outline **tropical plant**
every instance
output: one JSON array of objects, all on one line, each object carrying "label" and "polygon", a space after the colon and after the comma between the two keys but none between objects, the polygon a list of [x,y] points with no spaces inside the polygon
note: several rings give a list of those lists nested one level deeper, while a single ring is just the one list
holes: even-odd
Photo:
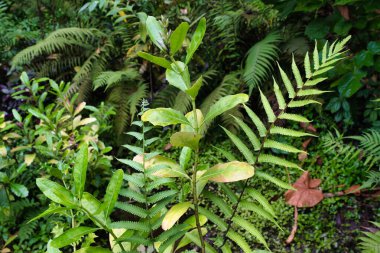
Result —
[{"label": "tropical plant", "polygon": [[[237,119],[238,123],[249,140],[251,146],[248,146],[238,137],[225,129],[225,131],[249,164],[256,168],[256,175],[272,182],[281,187],[290,189],[288,185],[273,177],[269,174],[260,170],[260,164],[267,163],[277,166],[282,166],[288,168],[302,169],[299,165],[275,154],[268,153],[270,149],[279,150],[288,153],[299,153],[306,152],[290,145],[279,141],[275,137],[279,135],[293,137],[313,136],[312,134],[282,127],[277,125],[279,120],[288,120],[297,122],[310,123],[308,119],[301,115],[289,112],[293,108],[301,108],[309,104],[320,103],[315,100],[307,97],[318,95],[326,92],[316,88],[316,85],[326,80],[325,74],[334,67],[334,64],[343,58],[345,53],[343,50],[350,37],[339,42],[335,41],[330,47],[326,42],[321,52],[319,52],[316,45],[312,54],[313,62],[313,67],[310,61],[308,52],[304,59],[305,78],[302,77],[295,61],[293,57],[292,66],[292,71],[295,79],[296,87],[294,87],[289,76],[285,73],[283,69],[279,66],[282,81],[288,94],[288,100],[287,102],[276,80],[274,78],[274,91],[280,111],[275,115],[267,97],[259,89],[262,104],[267,117],[267,125],[249,108],[245,106],[246,112],[252,121],[258,132],[258,135],[245,123]],[[259,203],[264,204],[264,208],[274,216],[269,205],[268,201],[264,201],[262,196],[258,191],[251,187],[249,178],[247,179],[237,199],[233,203],[232,213],[226,217],[228,226],[224,234],[224,239],[221,246],[225,245],[228,234],[235,225],[242,226],[238,212],[238,207],[244,203],[251,198],[257,199]],[[249,251],[249,245],[242,240],[241,245],[245,245],[245,251]],[[228,159],[234,159],[232,154],[226,153]],[[252,146],[255,152],[250,151]]]},{"label": "tropical plant", "polygon": [[[147,121],[156,126],[164,126],[181,124],[181,130],[173,134],[170,139],[172,145],[176,147],[182,147],[180,162],[181,166],[174,168],[166,168],[158,171],[158,175],[163,178],[170,177],[180,178],[182,182],[182,188],[192,189],[181,198],[177,204],[173,205],[165,215],[162,221],[162,228],[168,233],[175,233],[176,237],[172,237],[173,241],[181,239],[181,243],[175,247],[177,249],[192,242],[199,246],[202,252],[216,252],[212,245],[206,242],[204,235],[208,232],[203,225],[206,221],[201,221],[201,214],[226,228],[224,221],[218,222],[219,218],[200,205],[200,198],[207,194],[203,191],[208,181],[224,183],[239,181],[253,176],[255,168],[247,163],[235,161],[216,165],[210,168],[202,168],[199,164],[200,149],[199,142],[204,136],[204,129],[214,119],[221,114],[248,100],[248,96],[244,94],[229,95],[221,98],[210,108],[205,116],[196,106],[196,99],[202,84],[202,75],[191,84],[189,72],[187,66],[201,42],[206,30],[206,21],[203,17],[199,22],[190,42],[184,62],[175,60],[174,56],[181,47],[189,27],[186,21],[179,25],[169,37],[163,27],[155,18],[150,16],[147,20],[147,31],[152,41],[170,60],[141,52],[139,56],[161,66],[166,69],[166,77],[170,85],[176,87],[187,94],[191,98],[192,110],[185,115],[179,111],[169,108],[148,109],[142,116],[142,120]],[[174,226],[189,209],[193,210],[195,222],[194,230],[187,223]],[[191,172],[186,172],[186,167],[193,167]],[[192,164],[187,165],[192,155],[193,159]]]},{"label": "tropical plant", "polygon": [[[45,203],[37,197],[34,179],[42,175],[48,175],[68,181],[72,180],[69,168],[73,162],[74,151],[80,142],[90,143],[92,152],[89,158],[89,176],[88,185],[92,187],[100,187],[104,183],[100,180],[104,175],[108,175],[112,157],[106,155],[111,149],[98,139],[98,134],[107,129],[103,123],[110,111],[105,111],[101,116],[95,115],[97,108],[92,108],[94,116],[84,117],[85,102],[74,106],[75,96],[71,101],[65,100],[63,95],[69,86],[63,83],[58,84],[46,78],[34,79],[30,80],[25,72],[21,76],[21,85],[17,86],[13,95],[14,99],[24,102],[18,110],[13,109],[11,115],[6,116],[1,112],[0,127],[0,182],[1,220],[4,231],[2,240],[7,241],[13,238],[11,245],[15,250],[18,245],[20,250],[43,250],[41,244],[46,238],[36,236],[35,240],[25,243],[29,236],[40,229],[48,233],[59,219],[53,221],[48,225],[42,221],[26,222],[45,207]],[[50,90],[45,92],[45,82],[49,82]]]},{"label": "tropical plant", "polygon": [[[77,245],[84,236],[88,235],[89,238],[94,238],[94,233],[101,228],[110,234],[123,251],[125,251],[124,245],[117,241],[117,236],[110,227],[110,216],[114,207],[122,184],[123,174],[123,170],[116,170],[113,174],[110,180],[105,193],[104,199],[101,203],[93,194],[84,191],[86,183],[87,170],[88,166],[88,157],[89,149],[87,143],[82,143],[76,155],[74,168],[72,168],[73,184],[71,185],[63,180],[63,185],[57,183],[45,177],[36,179],[36,184],[46,197],[55,202],[49,208],[39,215],[30,221],[52,214],[60,214],[69,217],[71,221],[71,228],[52,240],[48,244],[48,250],[60,252],[58,249],[71,245],[77,253]],[[82,243],[80,252],[110,252],[105,249],[90,246],[94,241],[88,240]],[[76,217],[82,213],[92,221],[95,227],[82,226],[76,221]]]}]

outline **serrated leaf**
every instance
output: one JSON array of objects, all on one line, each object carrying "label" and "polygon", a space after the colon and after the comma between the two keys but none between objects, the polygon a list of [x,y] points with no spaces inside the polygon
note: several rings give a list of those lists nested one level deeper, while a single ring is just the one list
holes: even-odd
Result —
[{"label": "serrated leaf", "polygon": [[277,84],[275,79],[273,77],[274,85],[274,90],[275,94],[279,107],[280,110],[284,110],[286,106],[285,100],[279,87],[278,84]]},{"label": "serrated leaf", "polygon": [[170,54],[173,56],[182,46],[182,44],[185,38],[186,38],[187,32],[189,28],[189,24],[186,22],[182,22],[173,32],[170,37],[169,41],[170,43]]},{"label": "serrated leaf", "polygon": [[243,162],[234,161],[232,162],[218,164],[208,169],[205,174],[204,173],[200,179],[206,179],[211,181],[224,183],[229,182],[234,182],[243,180],[249,178],[253,176],[255,171],[254,167],[247,163]]},{"label": "serrated leaf", "polygon": [[149,16],[148,17],[146,20],[146,26],[147,32],[149,36],[152,41],[160,50],[165,51],[167,50],[164,40],[165,33],[163,28],[161,24],[157,21],[155,17]]},{"label": "serrated leaf", "polygon": [[240,104],[242,104],[248,101],[250,97],[246,94],[239,93],[241,94],[231,95],[225,96],[220,99],[213,105],[212,105],[207,113],[203,122],[201,125],[210,123],[214,118],[223,113],[231,109]]},{"label": "serrated leaf", "polygon": [[142,164],[132,160],[126,159],[116,159],[120,162],[127,165],[136,170],[142,172],[144,171]]},{"label": "serrated leaf", "polygon": [[254,148],[255,152],[256,151],[260,149],[260,142],[256,135],[254,133],[243,121],[238,118],[234,116],[233,117],[238,124],[243,130],[252,144]]},{"label": "serrated leaf", "polygon": [[243,228],[252,235],[257,238],[260,243],[262,244],[269,250],[268,246],[264,238],[257,228],[251,223],[244,219],[238,216],[236,216],[233,218],[233,222],[239,226]]},{"label": "serrated leaf", "polygon": [[297,114],[283,113],[278,116],[279,119],[283,119],[290,120],[298,122],[310,122],[307,118]]},{"label": "serrated leaf", "polygon": [[194,133],[195,132],[175,132],[170,138],[170,142],[173,146],[178,147],[188,147],[192,149],[193,150],[197,150],[199,145],[199,142],[202,137],[202,135]]},{"label": "serrated leaf", "polygon": [[329,66],[322,68],[318,70],[313,73],[313,76],[317,76],[323,74],[328,71],[334,68],[334,66]]},{"label": "serrated leaf", "polygon": [[255,199],[262,205],[264,209],[270,213],[273,217],[276,217],[276,215],[273,208],[265,197],[259,192],[258,191],[251,188],[250,187],[247,191],[250,196]]},{"label": "serrated leaf", "polygon": [[314,46],[313,56],[314,70],[318,70],[319,68],[319,55],[317,47],[317,42],[315,42],[315,48]]},{"label": "serrated leaf", "polygon": [[175,223],[179,220],[182,215],[186,213],[186,212],[191,206],[192,205],[191,202],[182,202],[184,203],[179,203],[170,208],[170,210],[166,213],[164,218],[162,222],[162,228],[163,230],[167,230],[174,226]]},{"label": "serrated leaf", "polygon": [[260,154],[258,158],[258,161],[261,163],[268,163],[282,166],[286,167],[293,168],[301,169],[301,167],[296,164],[292,162],[290,162],[282,158],[277,157],[272,155],[266,154]]},{"label": "serrated leaf", "polygon": [[137,206],[129,203],[127,202],[116,202],[115,206],[120,209],[125,211],[129,213],[137,216],[141,218],[146,218],[147,216],[147,211],[143,208]]},{"label": "serrated leaf", "polygon": [[143,153],[143,149],[140,147],[130,145],[126,144],[125,145],[121,145],[124,147],[136,154],[138,155]]},{"label": "serrated leaf", "polygon": [[303,81],[301,75],[294,58],[294,54],[292,54],[292,71],[295,78],[297,84],[297,88],[301,88],[303,85]]},{"label": "serrated leaf", "polygon": [[267,139],[264,144],[264,147],[267,148],[273,148],[281,150],[287,152],[295,153],[304,152],[304,151],[298,149],[290,145],[279,142],[273,140]]},{"label": "serrated leaf", "polygon": [[187,65],[191,59],[193,56],[193,55],[198,48],[201,43],[206,30],[206,20],[203,16],[203,18],[201,18],[195,31],[190,42],[190,44],[187,50],[186,60],[185,61]]},{"label": "serrated leaf", "polygon": [[312,136],[316,137],[315,136],[315,135],[307,133],[294,130],[280,127],[274,126],[276,127],[271,128],[270,131],[271,134],[276,134],[288,136],[295,137]]},{"label": "serrated leaf", "polygon": [[256,173],[257,176],[265,179],[273,183],[282,188],[290,190],[294,190],[294,189],[291,185],[276,178],[266,173],[257,170]]},{"label": "serrated leaf", "polygon": [[71,244],[79,240],[85,235],[92,233],[98,230],[98,228],[84,227],[83,225],[82,227],[78,227],[72,228],[66,231],[61,235],[56,238],[52,239],[51,246],[58,248],[61,248]]},{"label": "serrated leaf", "polygon": [[136,138],[136,139],[141,141],[143,138],[143,134],[138,132],[132,131],[125,133],[127,134]]},{"label": "serrated leaf", "polygon": [[251,253],[252,251],[249,245],[243,237],[237,233],[231,230],[227,233],[227,237],[234,242],[242,249],[244,253]]},{"label": "serrated leaf", "polygon": [[103,209],[106,216],[107,217],[109,217],[114,207],[118,197],[122,183],[123,179],[123,171],[120,169],[114,172],[109,183],[107,187],[106,192],[102,206],[102,211]]},{"label": "serrated leaf", "polygon": [[142,118],[141,116],[142,121],[148,121],[154,125],[163,126],[173,125],[178,124],[191,125],[187,118],[180,112],[176,110],[168,108],[157,108],[155,109],[150,109],[147,111],[143,113]]},{"label": "serrated leaf", "polygon": [[311,66],[309,57],[309,53],[307,52],[304,59],[304,66],[305,70],[306,78],[310,78],[312,75]]},{"label": "serrated leaf", "polygon": [[273,123],[275,121],[276,117],[267,98],[266,97],[262,92],[259,88],[261,100],[265,111],[268,118],[268,122]]},{"label": "serrated leaf", "polygon": [[44,195],[53,201],[68,207],[75,207],[76,205],[73,194],[65,188],[62,186],[48,179],[44,178],[36,178],[36,183],[39,189],[42,191]]},{"label": "serrated leaf", "polygon": [[310,79],[306,81],[305,86],[313,86],[318,84],[322,82],[328,78],[317,78],[315,79]]},{"label": "serrated leaf", "polygon": [[310,99],[308,100],[298,100],[296,101],[294,100],[289,103],[288,106],[290,108],[302,107],[309,104],[321,104],[321,103],[315,100],[310,100]]},{"label": "serrated leaf", "polygon": [[74,180],[75,192],[76,196],[80,199],[81,198],[83,193],[86,180],[86,176],[88,163],[88,146],[86,143],[82,143],[79,150],[77,153],[75,158],[75,162],[73,170],[73,176]]},{"label": "serrated leaf", "polygon": [[245,105],[244,106],[246,111],[248,115],[252,121],[255,125],[259,133],[260,137],[265,137],[266,135],[266,131],[267,131],[265,126],[258,116],[249,108]]},{"label": "serrated leaf", "polygon": [[324,91],[316,89],[308,89],[306,90],[301,90],[298,92],[298,96],[309,96],[322,94],[327,92],[331,92],[329,91]]},{"label": "serrated leaf", "polygon": [[289,78],[285,72],[278,63],[278,69],[279,67],[281,77],[283,81],[285,87],[288,93],[290,99],[295,97],[295,92],[292,84]]},{"label": "serrated leaf", "polygon": [[73,253],[111,253],[113,252],[108,249],[100,247],[96,247],[88,246],[89,247],[85,247],[78,250]]},{"label": "serrated leaf", "polygon": [[327,55],[328,41],[326,41],[322,50],[322,63],[323,65],[326,61],[327,57]]},{"label": "serrated leaf", "polygon": [[236,146],[243,155],[244,156],[248,163],[253,164],[255,161],[255,159],[252,153],[248,147],[235,135],[228,130],[222,127],[223,129],[231,140]]}]

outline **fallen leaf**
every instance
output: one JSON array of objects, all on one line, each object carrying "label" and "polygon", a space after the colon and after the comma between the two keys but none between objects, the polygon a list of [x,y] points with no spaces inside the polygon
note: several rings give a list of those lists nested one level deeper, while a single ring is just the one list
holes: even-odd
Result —
[{"label": "fallen leaf", "polygon": [[302,175],[292,186],[297,190],[288,190],[285,194],[285,199],[287,203],[293,206],[300,207],[310,207],[314,206],[323,200],[324,196],[321,190],[315,189],[320,185],[321,181],[320,179],[311,179],[307,170]]}]

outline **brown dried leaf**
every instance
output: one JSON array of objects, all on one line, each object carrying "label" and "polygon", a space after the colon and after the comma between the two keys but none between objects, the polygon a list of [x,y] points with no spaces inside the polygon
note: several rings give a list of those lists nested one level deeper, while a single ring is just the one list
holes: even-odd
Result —
[{"label": "brown dried leaf", "polygon": [[288,204],[298,207],[310,207],[314,206],[324,199],[322,191],[314,188],[319,186],[322,180],[318,179],[311,179],[307,170],[302,175],[292,186],[297,190],[288,190],[285,194],[285,199]]},{"label": "brown dried leaf", "polygon": [[293,207],[295,208],[294,215],[294,223],[290,234],[286,241],[287,244],[289,244],[293,241],[297,230],[298,224],[298,211],[297,207]]}]

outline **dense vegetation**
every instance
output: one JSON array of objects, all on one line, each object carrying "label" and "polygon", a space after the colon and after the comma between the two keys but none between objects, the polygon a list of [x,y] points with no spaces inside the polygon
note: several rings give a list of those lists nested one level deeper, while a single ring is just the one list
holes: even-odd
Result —
[{"label": "dense vegetation", "polygon": [[380,88],[380,2],[359,0],[286,0],[276,1],[242,0],[198,1],[52,0],[20,1],[0,0],[0,99],[0,253],[15,252],[208,252],[380,252]]}]

